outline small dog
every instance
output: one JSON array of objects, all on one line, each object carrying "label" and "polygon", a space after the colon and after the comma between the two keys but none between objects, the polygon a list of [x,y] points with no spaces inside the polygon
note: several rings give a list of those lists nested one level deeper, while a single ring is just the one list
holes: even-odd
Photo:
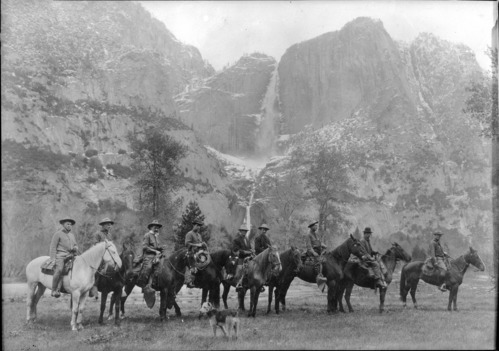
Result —
[{"label": "small dog", "polygon": [[226,337],[231,338],[231,332],[234,328],[234,337],[237,341],[239,330],[240,324],[240,320],[238,316],[238,312],[231,310],[218,310],[209,302],[204,302],[201,307],[200,312],[207,314],[208,317],[215,336],[216,338],[216,333],[217,327],[220,327]]}]

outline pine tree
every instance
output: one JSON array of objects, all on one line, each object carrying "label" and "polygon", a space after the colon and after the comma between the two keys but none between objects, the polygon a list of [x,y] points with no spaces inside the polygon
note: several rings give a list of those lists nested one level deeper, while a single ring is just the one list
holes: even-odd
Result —
[{"label": "pine tree", "polygon": [[[182,222],[178,226],[175,231],[175,235],[174,239],[175,245],[175,250],[179,250],[185,246],[185,237],[187,233],[193,229],[193,221],[197,220],[203,222],[204,222],[205,217],[202,213],[196,201],[190,201],[187,206],[182,217]],[[210,239],[211,235],[206,225],[200,228],[200,233],[202,238],[204,242],[208,243]]]}]

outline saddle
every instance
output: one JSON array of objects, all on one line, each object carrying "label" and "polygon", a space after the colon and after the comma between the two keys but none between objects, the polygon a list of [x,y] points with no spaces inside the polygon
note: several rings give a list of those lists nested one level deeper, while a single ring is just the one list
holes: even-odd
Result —
[{"label": "saddle", "polygon": [[[50,259],[49,257],[43,264],[42,262],[41,269],[42,273],[49,275],[53,275],[54,271],[55,259]],[[75,257],[75,255],[70,255],[64,259],[64,265],[62,273],[63,276],[68,275],[71,270],[72,270],[73,264]]]},{"label": "saddle", "polygon": [[435,277],[440,275],[441,268],[436,265],[433,258],[429,256],[424,262],[422,269],[422,274],[428,277],[429,278]]}]

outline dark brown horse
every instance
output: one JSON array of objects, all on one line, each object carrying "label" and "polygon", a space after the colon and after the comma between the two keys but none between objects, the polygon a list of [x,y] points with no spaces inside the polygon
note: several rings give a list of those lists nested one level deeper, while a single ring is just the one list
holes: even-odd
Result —
[{"label": "dark brown horse", "polygon": [[[154,271],[154,276],[152,286],[153,289],[160,292],[160,305],[159,312],[161,321],[165,321],[167,309],[174,307],[177,316],[181,316],[181,311],[175,299],[177,294],[184,284],[185,276],[185,270],[187,266],[186,247],[174,252],[169,256],[162,255],[157,267]],[[210,302],[214,305],[219,306],[219,296],[220,276],[213,262],[211,262],[205,268],[196,274],[196,284],[202,287],[206,287],[210,293]],[[123,315],[125,310],[124,305],[128,296],[135,285],[138,277],[134,275],[127,276],[127,282],[125,286],[125,296],[121,298],[121,308]]]},{"label": "dark brown horse", "polygon": [[282,268],[278,251],[276,246],[271,246],[256,256],[253,260],[249,261],[246,274],[247,280],[247,286],[250,291],[250,307],[248,317],[255,317],[257,305],[261,287],[273,277],[277,276],[281,272]]},{"label": "dark brown horse", "polygon": [[[342,303],[343,293],[345,293],[345,298],[349,311],[353,313],[353,309],[350,303],[350,297],[354,284],[366,288],[375,288],[376,279],[368,275],[367,269],[360,266],[360,262],[350,261],[345,265],[344,274],[344,279],[342,279],[339,285],[337,301],[339,305],[339,312],[345,312]],[[408,262],[411,260],[411,256],[397,243],[392,243],[392,247],[388,249],[381,259],[386,268],[386,272],[384,276],[387,286],[383,288],[380,288],[380,303],[379,308],[380,314],[384,309],[384,303],[387,289],[392,280],[392,275],[398,261],[400,260]]]},{"label": "dark brown horse", "polygon": [[[231,250],[223,249],[214,252],[210,254],[212,259],[213,263],[217,269],[221,281],[224,288],[222,299],[224,304],[224,308],[228,310],[227,298],[230,288],[230,283],[224,280],[223,273],[224,268],[225,270],[225,274],[234,276],[238,258]],[[207,301],[209,289],[203,286],[202,293],[202,299],[201,304]],[[219,300],[219,296],[217,297],[209,297],[213,300]],[[216,306],[217,308],[220,306]]]},{"label": "dark brown horse", "polygon": [[110,267],[103,273],[97,273],[101,275],[97,287],[101,294],[101,298],[100,315],[98,320],[99,324],[103,324],[103,315],[106,307],[107,297],[110,292],[112,292],[109,311],[108,320],[113,319],[113,307],[115,307],[115,324],[119,326],[120,322],[119,311],[120,305],[114,302],[121,300],[122,292],[125,282],[125,276],[131,273],[133,266],[133,260],[135,256],[133,248],[129,243],[122,243],[122,252],[120,255],[122,265],[120,269],[116,271]]},{"label": "dark brown horse", "polygon": [[[338,282],[344,277],[343,270],[349,258],[350,253],[360,258],[366,254],[365,250],[358,239],[350,235],[343,243],[333,250],[325,253],[323,256],[325,260],[322,265],[322,274],[326,277],[328,290],[327,301],[327,313],[337,313],[337,304],[336,299]],[[294,274],[282,278],[282,285],[277,286],[278,294],[276,298],[283,306],[283,310],[285,310],[285,297],[291,283],[294,278]],[[316,283],[316,275],[312,266],[304,265],[296,276],[305,281],[311,283]]]},{"label": "dark brown horse", "polygon": [[430,277],[422,273],[424,262],[420,261],[410,262],[402,268],[400,283],[400,296],[405,309],[406,305],[406,295],[410,291],[414,307],[418,308],[415,295],[418,283],[420,279],[431,285],[440,286],[445,282],[449,292],[448,309],[450,312],[452,303],[454,311],[457,311],[457,296],[459,287],[463,280],[464,275],[470,264],[479,270],[484,271],[485,267],[476,250],[470,247],[469,251],[455,259],[450,260],[450,266],[443,281],[441,277]]},{"label": "dark brown horse", "polygon": [[[271,306],[272,302],[273,292],[275,292],[275,310],[276,314],[279,314],[279,307],[280,303],[279,296],[279,286],[289,286],[294,278],[302,268],[303,264],[301,258],[301,252],[296,247],[292,246],[287,250],[280,254],[282,269],[278,276],[271,279],[268,285],[269,290],[268,293],[268,304],[267,315],[271,310]],[[285,308],[283,304],[283,309]]]}]

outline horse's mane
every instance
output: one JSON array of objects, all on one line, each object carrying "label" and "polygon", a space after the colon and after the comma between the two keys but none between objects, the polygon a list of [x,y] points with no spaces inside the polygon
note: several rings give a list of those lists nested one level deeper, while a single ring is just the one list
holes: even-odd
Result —
[{"label": "horse's mane", "polygon": [[350,252],[348,248],[348,240],[352,240],[349,236],[344,242],[331,251],[326,252],[326,254],[331,255],[336,258],[340,258],[345,261],[347,261],[350,255]]}]

